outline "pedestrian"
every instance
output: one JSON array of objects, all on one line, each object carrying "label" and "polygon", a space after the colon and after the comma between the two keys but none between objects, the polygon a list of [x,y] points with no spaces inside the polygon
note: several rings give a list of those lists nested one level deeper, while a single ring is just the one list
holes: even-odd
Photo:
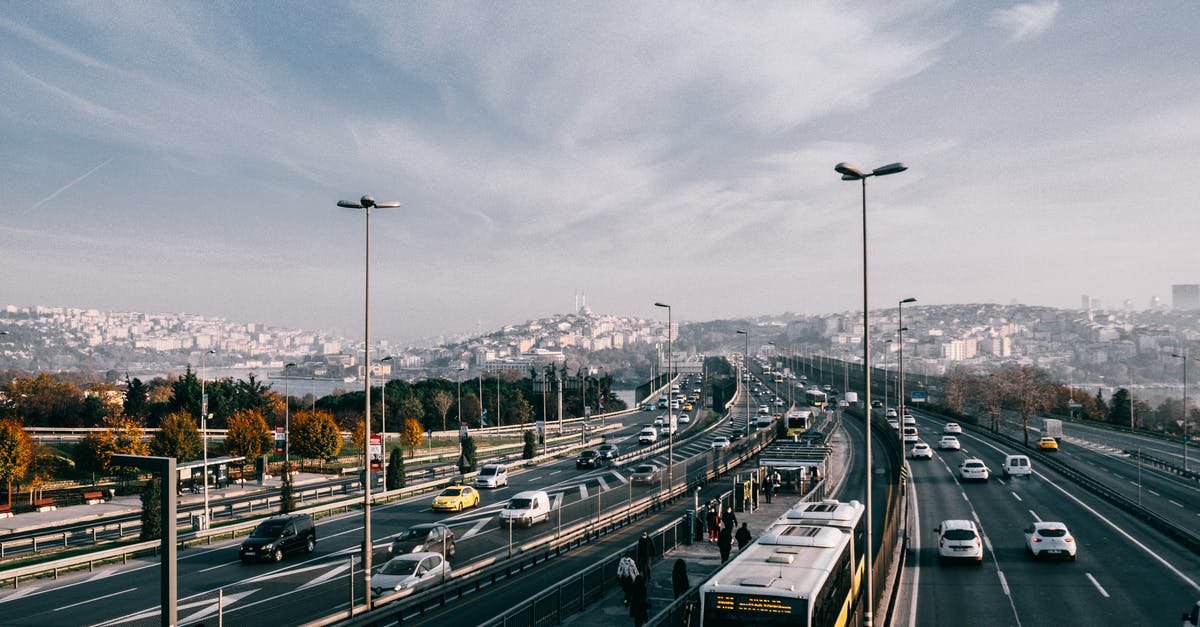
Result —
[{"label": "pedestrian", "polygon": [[732,548],[732,527],[723,527],[720,532],[717,543],[721,557],[721,562],[723,563],[727,562]]},{"label": "pedestrian", "polygon": [[723,527],[728,528],[732,534],[738,522],[736,516],[733,511],[732,506],[727,506],[724,514],[722,518],[722,523]]},{"label": "pedestrian", "polygon": [[720,522],[716,508],[710,504],[708,510],[706,517],[706,522],[708,530],[709,538],[710,543],[716,542],[719,530]]},{"label": "pedestrian", "polygon": [[649,577],[651,561],[654,555],[654,545],[647,531],[643,531],[637,545],[637,557],[636,557],[639,574]]},{"label": "pedestrian", "polygon": [[771,504],[774,490],[774,483],[772,478],[768,477],[764,485],[765,495],[765,499],[767,504]]},{"label": "pedestrian", "polygon": [[774,489],[777,493],[781,489],[782,485],[782,477],[778,470],[773,473],[772,480],[774,485]]},{"label": "pedestrian", "polygon": [[747,527],[747,523],[743,522],[741,526],[737,531],[735,537],[737,541],[739,550],[740,551],[750,544],[751,538],[751,534]]},{"label": "pedestrian", "polygon": [[636,564],[631,556],[625,555],[619,561],[617,571],[617,579],[623,591],[624,599],[624,605],[628,606],[630,601],[630,596],[633,583],[639,574]]},{"label": "pedestrian", "polygon": [[689,590],[690,586],[686,563],[681,558],[676,560],[674,564],[672,578],[674,595],[677,599]]},{"label": "pedestrian", "polygon": [[633,618],[635,627],[641,627],[648,619],[650,604],[645,576],[640,573],[636,578],[631,586],[631,590],[629,608],[629,614]]},{"label": "pedestrian", "polygon": [[756,511],[759,506],[759,484],[756,479],[752,481],[752,501],[753,507]]}]

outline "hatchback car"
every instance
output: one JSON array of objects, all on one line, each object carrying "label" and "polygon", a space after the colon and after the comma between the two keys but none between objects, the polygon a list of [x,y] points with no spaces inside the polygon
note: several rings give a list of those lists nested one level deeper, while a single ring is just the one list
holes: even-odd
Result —
[{"label": "hatchback car", "polygon": [[1060,522],[1043,522],[1039,521],[1024,530],[1026,550],[1032,557],[1037,558],[1043,555],[1050,555],[1063,557],[1072,561],[1076,560],[1077,545],[1073,537],[1065,525]]},{"label": "hatchback car", "polygon": [[973,480],[988,481],[990,475],[990,471],[983,461],[977,458],[968,458],[961,463],[959,469],[960,479],[964,481]]},{"label": "hatchback car", "polygon": [[1058,442],[1054,437],[1040,437],[1037,443],[1039,449],[1047,451],[1058,451]]},{"label": "hatchback car", "polygon": [[914,443],[918,441],[919,437],[919,433],[915,427],[903,427],[903,441],[906,443]]},{"label": "hatchback car", "polygon": [[443,554],[448,558],[454,556],[456,549],[454,532],[446,525],[439,523],[425,523],[411,526],[396,536],[388,548],[388,552],[394,556],[409,553],[432,552]]},{"label": "hatchback car", "polygon": [[607,460],[611,460],[619,455],[619,448],[616,444],[610,443],[603,443],[597,449],[600,455]]},{"label": "hatchback car", "polygon": [[912,446],[909,453],[910,458],[915,459],[932,459],[932,449],[926,442],[918,442]]},{"label": "hatchback car", "polygon": [[508,485],[508,478],[507,467],[503,464],[485,464],[480,469],[474,482],[476,487],[481,487],[496,488],[503,487]]},{"label": "hatchback car", "polygon": [[650,484],[654,482],[659,468],[653,464],[645,463],[634,467],[630,475],[630,482],[633,484]]},{"label": "hatchback car", "polygon": [[902,424],[909,426],[916,426],[916,420],[914,416],[910,414],[905,414],[902,419]]},{"label": "hatchback car", "polygon": [[575,461],[577,469],[586,468],[590,468],[594,469],[602,466],[605,460],[596,449],[588,449],[581,452]]},{"label": "hatchback car", "polygon": [[976,565],[981,565],[983,560],[983,546],[979,531],[974,522],[970,520],[963,520],[953,519],[944,521],[933,530],[938,536],[938,551],[939,561],[958,560],[972,560]]},{"label": "hatchback car", "polygon": [[900,425],[897,419],[893,418],[887,420],[890,427],[899,431]]},{"label": "hatchback car", "polygon": [[722,436],[713,438],[711,444],[711,448],[715,449],[718,448],[725,448],[729,446],[730,442],[729,438]]},{"label": "hatchback car", "polygon": [[378,573],[371,576],[370,585],[375,597],[396,592],[414,593],[444,582],[451,576],[451,567],[441,554],[430,552],[419,552],[401,555],[393,558],[386,563]]},{"label": "hatchback car", "polygon": [[945,424],[943,431],[944,434],[961,434],[962,430],[961,426],[955,422],[950,422]]},{"label": "hatchback car", "polygon": [[285,554],[300,551],[311,553],[315,550],[316,534],[314,523],[308,514],[293,514],[268,518],[259,524],[247,539],[242,542],[239,551],[239,557],[245,563],[258,560],[281,561]]},{"label": "hatchback car", "polygon": [[955,436],[948,435],[940,437],[938,444],[939,449],[944,450],[961,450],[961,445],[958,439]]},{"label": "hatchback car", "polygon": [[678,424],[683,424],[685,425],[690,423],[691,418],[689,414],[683,413],[678,416],[677,419]]},{"label": "hatchback car", "polygon": [[431,506],[434,511],[461,511],[468,507],[478,506],[480,501],[480,493],[472,487],[458,485],[448,487],[436,496],[432,502]]}]

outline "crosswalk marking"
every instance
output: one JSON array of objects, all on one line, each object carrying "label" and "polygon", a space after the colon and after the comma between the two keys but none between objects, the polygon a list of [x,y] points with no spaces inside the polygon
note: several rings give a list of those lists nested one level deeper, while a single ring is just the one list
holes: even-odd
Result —
[{"label": "crosswalk marking", "polygon": [[585,485],[580,484],[578,487],[580,495],[581,500],[588,498],[588,491]]},{"label": "crosswalk marking", "polygon": [[472,528],[462,534],[459,538],[459,540],[464,540],[477,534],[491,519],[490,517],[478,521]]},{"label": "crosswalk marking", "polygon": [[598,482],[600,486],[600,491],[603,492],[609,490],[608,483],[604,479],[602,475],[601,477],[597,477]]}]

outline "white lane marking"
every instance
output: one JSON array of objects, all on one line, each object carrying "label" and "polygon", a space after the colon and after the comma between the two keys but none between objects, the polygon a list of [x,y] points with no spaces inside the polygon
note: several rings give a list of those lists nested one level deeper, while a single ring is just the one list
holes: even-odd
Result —
[{"label": "white lane marking", "polygon": [[628,483],[627,477],[614,470],[609,472],[613,475],[618,479],[620,483]]},{"label": "white lane marking", "polygon": [[1035,512],[1031,509],[1030,508],[1029,512],[1035,521],[1040,522],[1041,522],[1041,520]]},{"label": "white lane marking", "polygon": [[221,568],[222,568],[237,564],[240,562],[238,561],[232,561],[226,563],[203,569],[202,569],[197,572],[207,572]]},{"label": "white lane marking", "polygon": [[608,484],[603,477],[596,477],[599,484],[599,489],[601,492],[610,490]]},{"label": "white lane marking", "polygon": [[1106,591],[1094,577],[1091,573],[1085,573],[1087,577],[1091,582],[1105,598],[1109,598],[1110,596]]},{"label": "white lane marking", "polygon": [[1161,494],[1153,490],[1149,489],[1147,489],[1147,491],[1156,496],[1161,496]]},{"label": "white lane marking", "polygon": [[552,476],[556,474],[558,474],[562,472],[562,470],[556,470],[549,473],[548,472],[548,476]]},{"label": "white lane marking", "polygon": [[969,499],[965,493],[962,493],[961,495],[963,498],[965,502],[966,500],[969,504]]},{"label": "white lane marking", "polygon": [[981,525],[982,523],[974,509],[973,507],[972,509],[972,517],[976,523],[977,525]]},{"label": "white lane marking", "polygon": [[1010,590],[1003,572],[998,570],[998,574],[1003,591],[1006,596],[1011,596]]},{"label": "white lane marking", "polygon": [[982,537],[988,551],[994,553],[994,550],[990,540],[989,536],[984,533]]},{"label": "white lane marking", "polygon": [[996,481],[1002,485],[1007,485],[1005,481],[1001,478],[997,478]]},{"label": "white lane marking", "polygon": [[1169,502],[1181,508],[1185,507],[1181,504],[1173,500],[1169,499]]},{"label": "white lane marking", "polygon": [[557,509],[561,508],[563,497],[564,496],[562,492],[557,492],[551,495],[552,505],[552,509]]},{"label": "white lane marking", "polygon": [[1133,481],[1129,481],[1130,484],[1136,486],[1140,485],[1138,483]]},{"label": "white lane marking", "polygon": [[55,608],[53,611],[60,611],[93,602],[127,593],[138,589],[136,588],[132,588],[105,595],[68,605]]},{"label": "white lane marking", "polygon": [[1021,497],[1014,492],[1010,492],[1014,498],[1020,502],[1024,501],[1021,498]]},{"label": "white lane marking", "polygon": [[585,485],[580,484],[578,487],[580,495],[581,500],[588,498],[588,491]]},{"label": "white lane marking", "polygon": [[351,567],[348,563],[339,561],[336,568],[331,569],[305,584],[298,589],[302,590],[320,585],[349,569]]},{"label": "white lane marking", "polygon": [[477,534],[491,519],[490,516],[489,518],[480,520],[468,530],[461,535],[457,540],[464,540]]}]

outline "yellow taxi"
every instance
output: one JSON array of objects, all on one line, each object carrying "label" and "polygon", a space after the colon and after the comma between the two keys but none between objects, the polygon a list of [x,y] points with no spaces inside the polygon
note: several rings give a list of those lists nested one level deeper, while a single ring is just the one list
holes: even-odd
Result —
[{"label": "yellow taxi", "polygon": [[683,405],[682,410],[685,411],[691,411],[695,408],[691,402],[688,402]]},{"label": "yellow taxi", "polygon": [[1043,450],[1058,451],[1058,443],[1055,438],[1046,436],[1048,437],[1042,437],[1038,440],[1037,445],[1039,449]]},{"label": "yellow taxi", "polygon": [[699,400],[701,396],[699,392],[693,392],[691,396],[692,400]]},{"label": "yellow taxi", "polygon": [[455,485],[446,488],[433,499],[431,506],[434,511],[461,511],[466,508],[478,506],[480,502],[480,492],[469,486]]}]

